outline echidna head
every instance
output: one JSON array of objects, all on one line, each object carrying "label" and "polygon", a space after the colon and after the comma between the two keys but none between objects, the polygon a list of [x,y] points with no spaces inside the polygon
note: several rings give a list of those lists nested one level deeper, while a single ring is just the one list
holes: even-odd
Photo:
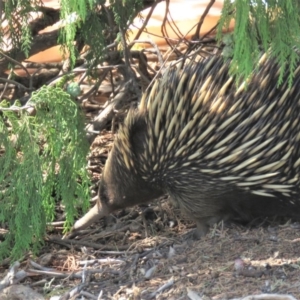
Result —
[{"label": "echidna head", "polygon": [[125,128],[120,131],[106,162],[103,172],[99,192],[99,197],[102,205],[109,213],[118,209],[140,204],[153,200],[164,194],[160,187],[154,186],[151,182],[143,180],[140,168],[141,161],[140,157],[144,151],[144,146],[146,130],[144,121],[140,118],[136,118],[129,123],[125,124]]}]

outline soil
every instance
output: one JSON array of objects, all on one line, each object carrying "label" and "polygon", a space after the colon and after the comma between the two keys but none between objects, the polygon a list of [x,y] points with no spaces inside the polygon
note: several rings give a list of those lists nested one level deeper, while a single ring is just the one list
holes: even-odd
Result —
[{"label": "soil", "polygon": [[[188,233],[192,230],[193,224],[181,218],[172,209],[167,200],[162,200],[160,204],[134,208],[120,213],[103,223],[94,224],[91,228],[75,238],[62,241],[68,244],[67,249],[56,240],[50,237],[43,253],[52,256],[51,262],[46,266],[70,274],[85,269],[89,279],[84,289],[95,295],[102,293],[102,299],[192,299],[187,296],[191,290],[204,299],[231,299],[253,294],[270,293],[289,294],[300,300],[300,261],[299,257],[300,243],[299,224],[285,223],[262,224],[254,227],[222,223],[212,228],[207,236],[195,242]],[[48,294],[61,294],[64,289],[70,290],[81,283],[81,276],[77,279],[54,279]],[[36,288],[39,292],[45,291],[45,283]],[[33,283],[46,277],[31,278],[29,283]]]},{"label": "soil", "polygon": [[[293,295],[296,299],[300,299],[300,224],[279,220],[264,220],[254,225],[227,224],[221,223],[213,227],[205,237],[196,241],[190,236],[195,225],[173,207],[166,197],[154,203],[124,210],[94,224],[88,229],[82,231],[76,235],[64,238],[58,226],[48,234],[45,246],[39,257],[33,258],[29,256],[24,259],[20,267],[31,274],[22,283],[29,286],[49,299],[55,295],[66,296],[58,299],[98,299],[117,299],[230,299],[267,293]],[[105,132],[92,144],[91,165],[95,181],[99,180],[102,166],[112,143],[113,137],[111,133]],[[43,267],[39,273],[32,260]],[[75,289],[78,295],[71,298],[71,293]],[[8,272],[3,265],[2,274]]]}]

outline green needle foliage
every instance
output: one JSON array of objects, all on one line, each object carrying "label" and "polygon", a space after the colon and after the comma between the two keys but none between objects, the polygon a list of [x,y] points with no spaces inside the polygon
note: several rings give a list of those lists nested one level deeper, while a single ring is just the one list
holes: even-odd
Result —
[{"label": "green needle foliage", "polygon": [[95,66],[103,57],[107,52],[106,46],[118,40],[117,33],[121,27],[125,32],[130,24],[138,13],[142,6],[142,0],[109,0],[112,16],[108,11],[105,0],[61,0],[61,19],[64,20],[64,26],[61,31],[60,38],[64,50],[69,50],[71,61],[74,65],[76,58],[79,54],[74,43],[74,41],[80,31],[80,39],[90,48],[90,54],[86,58],[90,63],[92,60]]},{"label": "green needle foliage", "polygon": [[232,52],[233,62],[231,66],[231,71],[242,79],[246,78],[253,70],[257,65],[259,54],[262,51],[268,51],[271,56],[275,58],[281,67],[280,73],[279,84],[281,83],[286,68],[290,71],[289,84],[291,84],[293,79],[293,75],[300,52],[294,51],[300,49],[300,4],[299,0],[225,0],[222,15],[218,29],[218,38],[222,39],[222,29],[227,28],[231,20],[235,19],[235,27],[232,37],[233,43]]},{"label": "green needle foliage", "polygon": [[66,229],[72,224],[77,214],[76,204],[86,210],[89,204],[89,177],[86,169],[88,148],[88,144],[85,138],[82,116],[76,104],[69,95],[59,88],[44,87],[32,95],[30,102],[25,106],[32,105],[36,108],[36,116],[30,116],[24,108],[10,107],[10,110],[3,110],[7,103],[1,102],[0,111],[0,223],[7,226],[8,232],[0,246],[0,259],[9,256],[13,258],[18,258],[27,250],[32,250],[35,254],[42,244],[46,229],[46,222],[53,220],[56,204],[60,203],[64,206],[66,217]]},{"label": "green needle foliage", "polygon": [[1,9],[2,7],[4,11],[0,11],[0,15],[2,19],[2,13],[4,13],[4,17],[7,22],[8,31],[3,26],[0,30],[0,46],[5,36],[10,38],[9,43],[14,49],[20,48],[27,57],[31,47],[32,36],[30,27],[28,26],[28,22],[33,19],[31,13],[36,11],[37,6],[41,4],[41,0],[10,0],[6,1],[2,1]]}]

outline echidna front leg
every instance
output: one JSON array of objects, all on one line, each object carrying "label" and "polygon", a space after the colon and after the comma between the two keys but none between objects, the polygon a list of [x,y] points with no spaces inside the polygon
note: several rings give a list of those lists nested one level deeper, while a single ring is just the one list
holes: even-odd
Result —
[{"label": "echidna front leg", "polygon": [[194,231],[193,234],[193,238],[196,240],[200,239],[205,236],[208,232],[210,226],[211,225],[207,224],[206,220],[201,219],[197,219],[196,222],[197,227]]},{"label": "echidna front leg", "polygon": [[193,234],[194,239],[200,239],[205,236],[208,232],[210,227],[211,226],[219,222],[223,219],[227,219],[220,216],[216,216],[214,217],[210,217],[200,218],[196,219],[196,223],[197,227]]}]

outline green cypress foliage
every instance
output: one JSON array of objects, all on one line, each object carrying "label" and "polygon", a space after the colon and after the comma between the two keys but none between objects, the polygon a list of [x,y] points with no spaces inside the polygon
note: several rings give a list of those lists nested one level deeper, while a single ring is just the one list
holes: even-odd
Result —
[{"label": "green cypress foliage", "polygon": [[[39,0],[9,0],[2,3],[1,7],[4,11],[0,11],[1,18],[3,12],[7,23],[7,30],[0,30],[0,44],[2,43],[4,36],[8,37],[10,38],[9,42],[12,48],[21,48],[27,57],[31,46],[32,36],[30,27],[28,26],[28,22],[33,17],[29,14],[36,11],[36,7],[41,4]],[[5,27],[1,28],[4,29]]]},{"label": "green cypress foliage", "polygon": [[70,54],[71,61],[74,65],[75,60],[78,55],[74,42],[76,35],[80,31],[80,37],[85,44],[89,46],[90,51],[87,57],[89,62],[93,61],[94,66],[100,61],[107,52],[106,45],[115,42],[117,32],[120,27],[125,31],[138,13],[142,6],[142,0],[110,0],[110,8],[113,13],[113,17],[105,8],[105,0],[63,0],[60,2],[61,6],[61,17],[64,21],[65,26],[61,30],[60,40],[64,47]]},{"label": "green cypress foliage", "polygon": [[[73,224],[74,218],[77,214],[76,204],[86,210],[89,203],[89,177],[86,168],[86,158],[88,151],[88,144],[85,138],[83,120],[81,113],[76,104],[69,95],[59,88],[43,87],[38,92],[34,93],[25,107],[13,106],[9,108],[3,100],[0,109],[0,223],[7,226],[8,233],[5,237],[5,241],[0,244],[0,259],[9,256],[17,258],[29,249],[36,253],[42,243],[46,228],[46,222],[54,219],[55,207],[59,200],[64,207],[66,216],[66,228]],[[32,105],[36,110],[35,116],[30,116],[26,110]]]},{"label": "green cypress foliage", "polygon": [[222,15],[218,29],[218,39],[222,38],[221,30],[228,27],[230,20],[235,19],[235,26],[233,34],[233,43],[232,52],[233,62],[231,66],[231,71],[242,79],[246,78],[253,70],[257,64],[259,53],[262,51],[269,51],[270,55],[275,58],[281,67],[280,72],[279,85],[282,81],[282,77],[286,68],[290,71],[289,84],[291,84],[293,79],[293,72],[295,69],[299,54],[294,50],[299,50],[300,46],[300,2],[296,0],[237,0],[233,1],[229,0],[225,0]]}]

